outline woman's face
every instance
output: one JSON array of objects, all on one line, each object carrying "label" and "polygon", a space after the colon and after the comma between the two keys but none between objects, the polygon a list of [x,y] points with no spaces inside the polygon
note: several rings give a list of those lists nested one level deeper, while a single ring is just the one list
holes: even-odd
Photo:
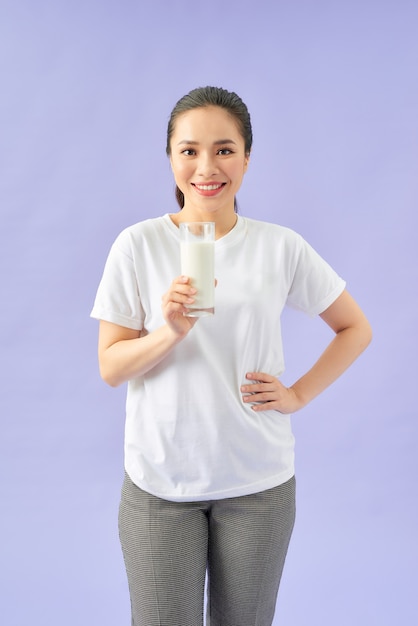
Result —
[{"label": "woman's face", "polygon": [[177,118],[171,140],[171,150],[170,161],[176,183],[184,195],[185,200],[184,209],[188,210],[192,209],[216,214],[220,212],[234,211],[234,200],[248,166],[249,156],[245,154],[245,144],[235,119],[222,108],[217,106],[208,106],[187,111]]}]

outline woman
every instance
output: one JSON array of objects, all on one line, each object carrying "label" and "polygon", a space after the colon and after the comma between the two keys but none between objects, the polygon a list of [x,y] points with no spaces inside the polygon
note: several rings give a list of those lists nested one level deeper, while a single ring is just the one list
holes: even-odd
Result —
[{"label": "woman", "polygon": [[[248,166],[252,142],[251,122],[246,106],[237,95],[215,87],[195,89],[178,102],[170,117],[166,146],[175,181],[180,211],[136,224],[121,233],[111,249],[91,316],[100,319],[99,361],[102,378],[114,387],[128,380],[125,451],[125,477],[119,515],[120,537],[127,571],[134,626],[198,626],[203,624],[204,576],[208,573],[207,625],[216,626],[266,626],[272,623],[278,589],[295,516],[294,444],[289,415],[305,406],[342,374],[371,341],[371,330],[363,312],[345,289],[345,283],[299,235],[289,229],[236,215],[235,199]],[[179,275],[179,223],[186,221],[212,221],[216,230],[216,315],[199,319],[185,315],[197,292],[187,276]],[[314,366],[289,388],[279,382],[284,366],[279,318],[285,304],[321,317],[336,335]]]}]

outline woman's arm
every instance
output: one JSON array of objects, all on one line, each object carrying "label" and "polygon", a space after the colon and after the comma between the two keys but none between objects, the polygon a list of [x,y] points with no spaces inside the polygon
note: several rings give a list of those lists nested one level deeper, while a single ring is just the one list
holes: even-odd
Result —
[{"label": "woman's arm", "polygon": [[243,401],[250,404],[255,403],[252,407],[255,411],[262,411],[274,409],[283,413],[292,413],[305,406],[330,385],[345,371],[370,343],[372,336],[371,327],[363,312],[348,292],[344,291],[330,307],[323,312],[320,316],[336,334],[334,338],[312,368],[290,387],[285,387],[276,377],[260,372],[251,372],[247,374],[247,378],[255,383],[242,386]]},{"label": "woman's arm", "polygon": [[189,279],[182,276],[175,279],[167,292],[162,298],[162,309],[166,324],[158,329],[144,336],[140,336],[140,331],[134,330],[104,321],[100,321],[98,350],[100,374],[104,381],[112,386],[117,386],[128,380],[142,375],[161,362],[188,333],[196,322],[197,318],[189,318],[183,314],[188,311],[184,304],[191,304],[196,291],[189,283]]}]

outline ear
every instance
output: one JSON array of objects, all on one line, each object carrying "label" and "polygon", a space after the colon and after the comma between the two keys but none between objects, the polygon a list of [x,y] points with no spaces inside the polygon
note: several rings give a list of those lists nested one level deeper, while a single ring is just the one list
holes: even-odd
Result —
[{"label": "ear", "polygon": [[244,163],[244,174],[247,171],[250,159],[250,153],[246,153]]}]

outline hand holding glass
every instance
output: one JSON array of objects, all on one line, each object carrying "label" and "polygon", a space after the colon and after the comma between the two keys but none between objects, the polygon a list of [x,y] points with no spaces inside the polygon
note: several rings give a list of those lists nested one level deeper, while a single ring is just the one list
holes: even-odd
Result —
[{"label": "hand holding glass", "polygon": [[214,299],[215,287],[214,264],[215,234],[215,222],[181,222],[180,227],[181,267],[181,273],[190,278],[191,285],[197,290],[194,303],[188,307],[189,312],[184,315],[191,317],[199,317],[214,314]]}]

